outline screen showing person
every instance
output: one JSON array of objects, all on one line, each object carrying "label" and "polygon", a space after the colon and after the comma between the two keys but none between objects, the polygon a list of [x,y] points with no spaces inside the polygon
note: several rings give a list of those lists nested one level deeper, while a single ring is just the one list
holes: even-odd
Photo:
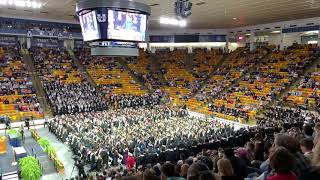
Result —
[{"label": "screen showing person", "polygon": [[82,29],[82,33],[84,41],[89,41],[93,40],[100,39],[100,34],[96,17],[96,13],[95,11],[91,11],[91,12],[85,14],[81,16],[80,17],[80,24]]},{"label": "screen showing person", "polygon": [[135,41],[145,41],[147,17],[146,15],[134,13],[118,11],[110,10],[108,10],[108,39],[122,40]]}]

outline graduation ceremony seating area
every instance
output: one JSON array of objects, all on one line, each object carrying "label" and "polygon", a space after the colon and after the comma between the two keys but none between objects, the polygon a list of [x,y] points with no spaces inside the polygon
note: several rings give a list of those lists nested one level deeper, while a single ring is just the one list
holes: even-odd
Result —
[{"label": "graduation ceremony seating area", "polygon": [[151,89],[157,89],[161,88],[162,84],[160,81],[160,79],[157,72],[156,73],[155,67],[151,67],[156,65],[152,65],[152,60],[149,53],[145,52],[144,50],[140,49],[139,51],[139,55],[138,57],[134,57],[126,58],[127,63],[128,61],[128,66],[134,75],[140,79],[140,81],[144,82],[148,88],[149,87]]},{"label": "graduation ceremony seating area", "polygon": [[25,65],[20,55],[17,47],[0,47],[0,84],[1,88],[0,93],[0,116],[4,117],[8,117],[14,121],[21,120],[25,117],[43,118],[43,113],[38,102],[31,78],[29,75]]},{"label": "graduation ceremony seating area", "polygon": [[319,87],[320,82],[320,64],[318,64],[313,70],[304,77],[303,78],[296,88],[292,89],[289,93],[288,91],[288,95],[285,100],[285,101],[289,102],[294,105],[300,106],[304,106],[308,107],[308,106],[320,108],[320,85]]},{"label": "graduation ceremony seating area", "polygon": [[126,94],[135,95],[142,95],[146,93],[142,88],[126,70],[117,62],[118,58],[97,57],[91,56],[89,49],[87,50],[78,51],[78,56],[80,60],[85,65],[88,72],[91,77],[100,90],[102,92],[106,95],[110,95],[114,94],[119,95],[128,95]]},{"label": "graduation ceremony seating area", "polygon": [[185,66],[186,66],[185,61],[187,55],[187,51],[182,49],[178,50],[175,50],[171,52],[167,51],[168,50],[163,50],[156,52],[159,57],[161,65],[161,70],[163,74],[167,84],[166,90],[171,98],[173,99],[174,103],[175,104],[179,104],[181,99],[187,99],[192,92],[193,88],[198,85],[197,84],[196,78],[192,75],[192,73],[187,70]]},{"label": "graduation ceremony seating area", "polygon": [[62,48],[48,48],[32,47],[30,50],[33,56],[34,64],[36,70],[40,78],[50,104],[53,108],[53,114],[66,114],[80,112],[86,112],[91,111],[104,110],[107,108],[106,103],[102,97],[102,94],[98,93],[95,88],[91,86],[81,73],[79,69],[75,64],[66,49]]}]

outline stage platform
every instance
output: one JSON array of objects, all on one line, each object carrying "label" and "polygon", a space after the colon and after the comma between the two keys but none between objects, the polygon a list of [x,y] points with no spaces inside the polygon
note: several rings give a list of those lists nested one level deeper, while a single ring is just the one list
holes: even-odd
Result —
[{"label": "stage platform", "polygon": [[[7,140],[6,153],[4,154],[0,154],[0,167],[2,171],[2,174],[6,174],[11,172],[18,171],[18,167],[17,165],[13,165],[12,163],[14,160],[14,154],[13,149],[9,142],[9,140],[7,137],[6,142]],[[0,136],[5,135],[0,133]]]},{"label": "stage platform", "polygon": [[[42,179],[50,180],[50,178],[46,178],[47,176],[51,176],[53,174],[57,174],[56,170],[55,170],[53,162],[50,160],[48,156],[38,144],[31,136],[31,131],[25,129],[24,132],[25,136],[25,140],[21,142],[22,148],[23,146],[26,151],[28,156],[29,155],[36,156],[39,160],[43,170],[43,174]],[[14,160],[14,155],[13,148],[10,144],[8,138],[7,139],[7,152],[4,154],[0,154],[0,168],[2,169],[2,173],[5,174],[18,171],[18,164],[13,164]],[[0,132],[0,136],[4,136],[5,134],[4,132]]]}]

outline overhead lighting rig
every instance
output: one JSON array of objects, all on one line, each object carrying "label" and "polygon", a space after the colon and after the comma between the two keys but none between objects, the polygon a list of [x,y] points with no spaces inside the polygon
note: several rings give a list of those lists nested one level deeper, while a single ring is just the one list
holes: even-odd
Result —
[{"label": "overhead lighting rig", "polygon": [[191,12],[192,8],[192,3],[188,0],[177,0],[175,3],[175,12],[177,16],[177,17],[182,18],[186,18],[188,17],[193,13]]},{"label": "overhead lighting rig", "polygon": [[0,0],[0,5],[22,7],[32,8],[37,9],[42,7],[42,3],[40,2],[28,0]]}]

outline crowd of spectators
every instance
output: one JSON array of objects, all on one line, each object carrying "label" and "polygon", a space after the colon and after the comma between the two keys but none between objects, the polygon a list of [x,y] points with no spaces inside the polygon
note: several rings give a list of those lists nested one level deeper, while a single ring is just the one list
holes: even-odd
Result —
[{"label": "crowd of spectators", "polygon": [[[299,76],[304,72],[305,68],[309,66],[317,57],[317,51],[315,51],[316,47],[306,45],[293,48],[289,48],[284,51],[273,50],[267,58],[262,59],[261,56],[251,55],[253,59],[250,59],[250,54],[244,53],[247,51],[234,52],[235,55],[230,54],[231,58],[235,56],[236,62],[231,63],[231,68],[225,74],[218,70],[216,73],[220,73],[224,76],[221,81],[221,77],[214,75],[213,78],[216,78],[216,81],[220,81],[222,86],[215,85],[211,93],[216,100],[210,104],[211,111],[231,115],[236,118],[240,117],[245,119],[252,118],[259,109],[277,98],[280,93]],[[233,77],[227,77],[233,73],[239,75],[239,70],[243,75],[243,77],[236,85]],[[247,70],[255,64],[258,64],[255,70],[253,70],[249,73],[244,74]],[[203,93],[206,91],[201,91],[197,97],[208,97]],[[226,83],[229,87],[228,89],[222,88]],[[235,78],[239,78],[241,76],[234,76]],[[224,77],[225,78],[227,82],[223,82]],[[208,84],[210,88],[210,80]],[[226,68],[226,65],[221,66]],[[220,92],[224,90],[221,94]]]},{"label": "crowd of spectators", "polygon": [[81,49],[77,49],[76,54],[79,59],[82,63],[87,69],[88,73],[92,79],[98,87],[101,92],[107,96],[118,95],[142,95],[147,93],[142,88],[139,83],[134,80],[134,79],[124,67],[124,66],[120,64],[120,58],[111,57],[96,57],[90,55],[90,49],[86,48]]},{"label": "crowd of spectators", "polygon": [[[198,151],[202,147],[217,147],[219,143],[223,146],[228,146],[226,141],[220,140],[220,137],[228,137],[232,135],[238,135],[241,133],[233,131],[233,127],[219,122],[213,119],[205,120],[189,116],[185,110],[180,108],[169,107],[165,105],[158,105],[154,106],[150,105],[149,106],[137,108],[127,108],[101,112],[91,112],[79,114],[57,116],[50,122],[49,129],[53,132],[64,142],[68,143],[80,159],[81,163],[85,162],[89,164],[90,170],[101,171],[102,169],[123,168],[125,165],[128,173],[132,167],[125,161],[129,156],[133,157],[136,163],[144,166],[149,163],[155,164],[159,160],[163,161],[170,160],[175,160],[180,157],[177,156],[180,150],[185,152],[185,156],[191,154],[187,150],[192,149],[193,153]],[[241,141],[240,138],[234,141]],[[106,135],[110,138],[105,139]]]},{"label": "crowd of spectators", "polygon": [[173,51],[165,50],[160,50],[156,52],[156,54],[161,64],[160,70],[164,77],[169,95],[178,102],[181,99],[189,99],[192,93],[197,90],[200,86],[200,79],[198,79],[190,72],[193,70],[188,70],[188,63],[186,62],[187,58],[187,53],[186,49],[177,49]]},{"label": "crowd of spectators", "polygon": [[[50,129],[63,141],[67,141],[78,157],[77,166],[82,168],[80,177],[103,179],[113,178],[118,179],[199,179],[237,179],[241,180],[245,178],[255,180],[265,179],[270,180],[278,179],[303,180],[315,180],[320,177],[319,160],[320,143],[319,139],[320,129],[320,118],[318,114],[298,109],[291,109],[280,107],[266,109],[265,117],[260,119],[257,127],[236,128],[232,125],[225,124],[211,118],[207,119],[196,118],[189,115],[182,109],[175,109],[163,105],[140,108],[126,108],[113,111],[62,116],[56,117],[50,124]],[[106,139],[103,133],[107,133],[110,138]],[[75,121],[75,119],[82,119],[82,121]]]},{"label": "crowd of spectators", "polygon": [[83,82],[75,84],[67,84],[56,82],[52,82],[48,83],[44,83],[44,87],[46,90],[47,96],[53,107],[55,114],[70,114],[82,112],[102,111],[108,109],[108,104],[99,92],[87,82]]},{"label": "crowd of spectators", "polygon": [[57,23],[41,21],[29,20],[18,19],[8,18],[0,18],[0,29],[8,29],[17,30],[15,29],[22,30],[36,30],[48,32],[72,32],[81,33],[81,30],[80,25],[76,25],[61,23]]},{"label": "crowd of spectators", "polygon": [[62,49],[33,48],[29,50],[33,53],[34,64],[37,70],[50,103],[53,107],[54,114],[66,114],[82,112],[95,111],[99,111],[106,110],[108,105],[104,98],[102,94],[100,93],[93,87],[88,83],[80,72],[78,68],[74,63],[72,59],[66,50]]},{"label": "crowd of spectators", "polygon": [[163,95],[160,93],[153,93],[153,94],[135,95],[112,95],[107,97],[107,101],[109,102],[111,107],[118,108],[138,107],[145,106],[154,106],[160,104],[161,98],[163,98]]},{"label": "crowd of spectators", "polygon": [[223,90],[225,86],[228,86],[234,83],[236,79],[240,77],[241,75],[245,73],[253,66],[262,59],[265,53],[263,49],[259,49],[254,52],[249,52],[249,50],[244,48],[238,48],[238,49],[232,52],[222,66],[217,69],[213,74],[213,75],[208,82],[204,89],[200,91],[198,96],[203,97],[215,97]]},{"label": "crowd of spectators", "polygon": [[5,114],[16,114],[12,111],[23,112],[28,112],[32,111],[36,112],[40,112],[41,110],[36,94],[35,90],[33,86],[31,77],[30,76],[19,52],[19,48],[17,47],[4,46],[0,48],[0,106],[1,104],[0,111],[1,111],[0,115]]},{"label": "crowd of spectators", "polygon": [[288,92],[288,96],[283,100],[290,102],[294,104],[302,107],[306,109],[310,109],[308,108],[313,107],[319,108],[320,106],[320,98],[319,94],[320,90],[320,73],[319,75],[320,64],[318,64],[313,71],[306,74],[302,79],[297,87],[293,89]]},{"label": "crowd of spectators", "polygon": [[131,71],[140,81],[144,83],[151,89],[157,89],[161,88],[162,84],[160,81],[159,74],[157,71],[157,68],[152,67],[152,63],[150,62],[154,59],[151,59],[150,54],[141,50],[139,52],[139,57],[134,57],[126,58],[126,60]]},{"label": "crowd of spectators", "polygon": [[0,74],[1,80],[1,88],[0,95],[5,96],[3,95],[24,94],[33,94],[36,92],[35,91],[32,85],[31,79],[28,75],[28,72],[24,63],[23,62],[18,49],[17,47],[0,47],[0,66],[1,70]]}]

